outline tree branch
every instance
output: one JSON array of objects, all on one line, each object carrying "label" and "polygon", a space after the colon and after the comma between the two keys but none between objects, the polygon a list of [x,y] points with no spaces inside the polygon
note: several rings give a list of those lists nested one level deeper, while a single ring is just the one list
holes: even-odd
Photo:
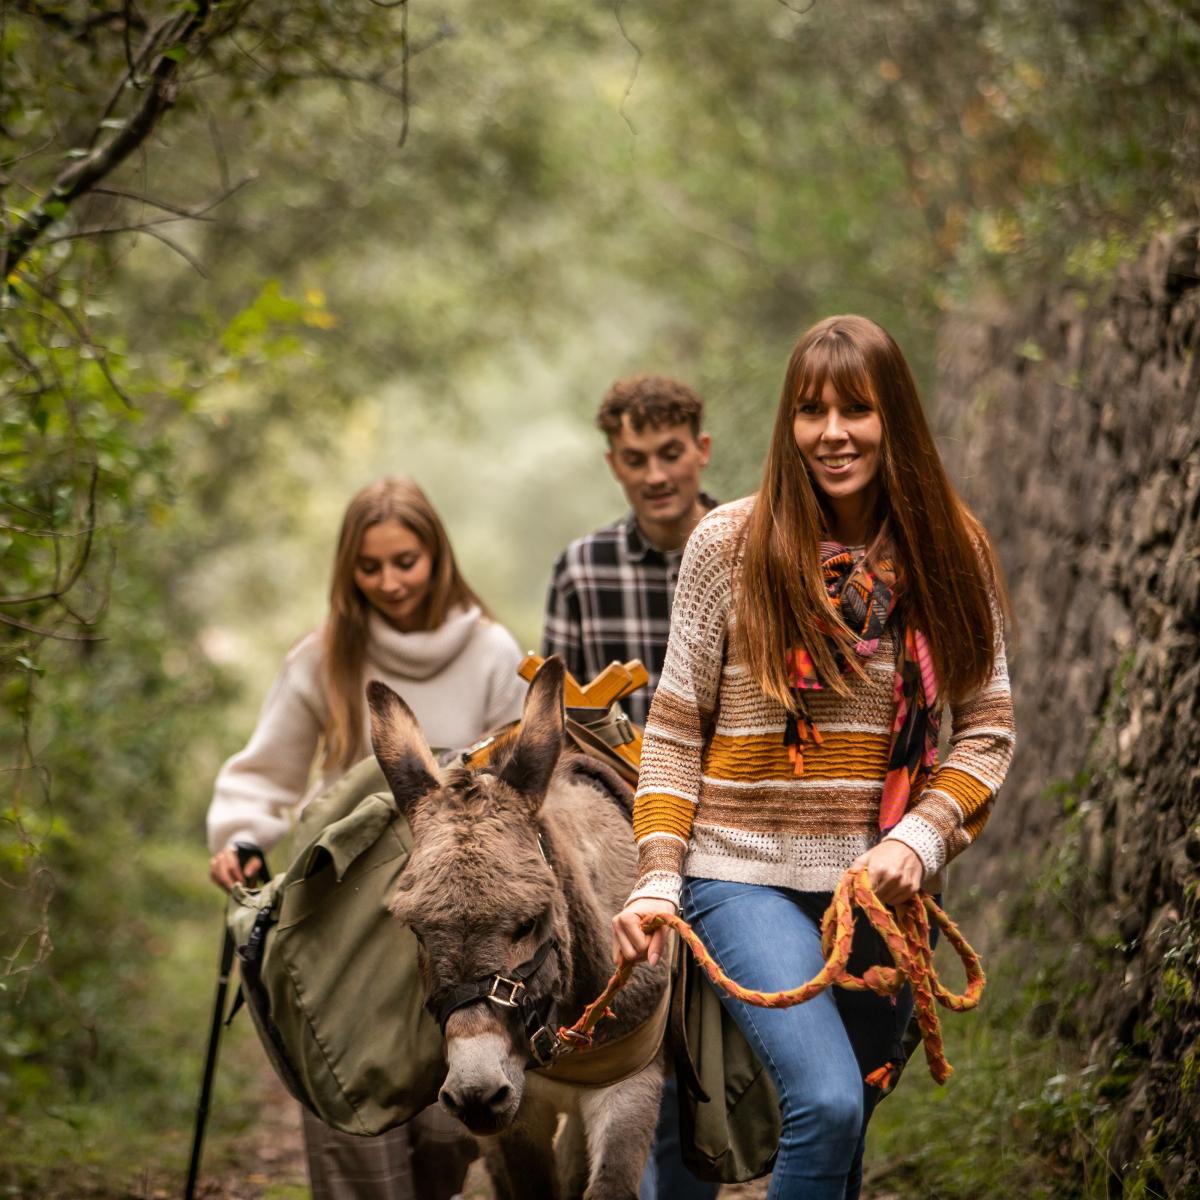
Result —
[{"label": "tree branch", "polygon": [[228,199],[257,178],[257,173],[253,172],[234,185],[228,186],[215,198],[199,207],[188,208],[141,193],[122,188],[107,186],[98,186],[92,189],[92,194],[132,200],[173,214],[181,218],[200,220],[207,219],[205,215]]},{"label": "tree branch", "polygon": [[[61,600],[76,584],[90,557],[95,529],[96,498],[99,472],[98,463],[92,462],[91,467],[87,501],[85,511],[84,540],[77,553],[65,581],[56,578],[53,590],[47,592],[17,597],[0,596],[0,605],[20,605],[48,600]],[[59,544],[57,540],[53,543],[57,555]]]},{"label": "tree branch", "polygon": [[[401,120],[401,129],[397,144],[399,148],[403,148],[407,141],[410,122],[410,102],[409,97],[410,63],[409,7],[406,0],[402,5],[401,32],[402,59],[401,66],[400,101],[402,107]],[[379,4],[379,0],[372,1]]]},{"label": "tree branch", "polygon": [[123,9],[101,9],[80,22],[72,21],[61,13],[45,8],[34,0],[18,0],[18,10],[66,34],[75,42],[87,42],[96,30],[104,26],[121,22],[126,31],[130,28],[144,28],[144,22],[131,13],[127,3]]},{"label": "tree branch", "polygon": [[96,353],[95,361],[111,388],[125,406],[132,411],[136,406],[126,392],[118,383],[107,362],[107,349],[93,342],[87,330],[75,314],[49,291],[26,273],[22,273],[21,280],[62,314],[83,343]]},{"label": "tree branch", "polygon": [[18,619],[0,611],[0,623],[6,624],[40,636],[62,641],[83,642],[90,643],[108,640],[103,636],[87,634],[77,635],[40,627]]},{"label": "tree branch", "polygon": [[635,57],[632,65],[628,82],[619,107],[619,113],[632,134],[636,137],[636,129],[626,113],[626,104],[637,80],[643,55],[642,48],[630,36],[626,29],[622,13],[623,0],[614,0],[614,14],[622,37],[635,53]]},{"label": "tree branch", "polygon": [[177,17],[178,33],[172,40],[176,43],[161,55],[150,76],[140,105],[121,128],[104,144],[97,146],[62,170],[52,186],[49,195],[22,217],[6,240],[0,260],[0,276],[5,278],[23,262],[48,226],[61,217],[68,206],[103,180],[146,141],[159,119],[176,101],[179,91],[179,62],[169,55],[174,48],[187,46],[195,40],[207,21],[211,10],[210,0],[192,0],[191,11]]},{"label": "tree branch", "polygon": [[162,243],[181,257],[204,279],[208,279],[209,275],[203,265],[188,249],[153,226],[159,223],[151,223],[133,231],[138,232],[143,232]]}]

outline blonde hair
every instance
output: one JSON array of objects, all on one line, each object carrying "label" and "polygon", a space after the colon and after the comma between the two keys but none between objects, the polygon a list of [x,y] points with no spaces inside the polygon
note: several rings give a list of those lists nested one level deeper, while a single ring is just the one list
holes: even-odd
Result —
[{"label": "blonde hair", "polygon": [[344,515],[334,557],[329,612],[324,631],[324,672],[328,698],[328,719],[323,735],[325,768],[343,769],[353,765],[358,754],[364,710],[363,679],[371,605],[355,583],[355,568],[366,531],[373,526],[395,519],[418,538],[432,558],[429,590],[419,613],[418,630],[434,630],[442,625],[452,609],[476,605],[490,618],[487,608],[463,578],[445,528],[427,496],[413,480],[402,476],[389,476],[366,486],[352,498]]}]

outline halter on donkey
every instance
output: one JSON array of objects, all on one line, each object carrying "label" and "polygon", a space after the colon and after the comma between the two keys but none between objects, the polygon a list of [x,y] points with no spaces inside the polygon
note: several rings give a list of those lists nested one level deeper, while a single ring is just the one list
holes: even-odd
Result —
[{"label": "halter on donkey", "polygon": [[[487,768],[454,768],[439,778],[437,765],[406,704],[383,684],[370,685],[372,741],[397,807],[412,828],[413,848],[392,904],[392,912],[418,937],[425,998],[443,1026],[447,1069],[440,1101],[484,1142],[494,1180],[502,1196],[559,1196],[554,1138],[562,1115],[569,1121],[560,1143],[564,1194],[600,1199],[634,1197],[656,1119],[663,1067],[661,1038],[667,992],[666,967],[640,971],[612,1006],[612,1016],[591,1050],[560,1071],[554,1013],[577,1013],[603,988],[611,970],[609,921],[628,893],[637,864],[627,816],[628,790],[614,774],[607,776],[608,803],[597,794],[607,775],[564,755],[563,665],[552,659],[541,668],[530,687],[519,731]],[[582,1082],[577,1067],[610,1045],[621,1052],[608,1056],[608,1078]]]}]

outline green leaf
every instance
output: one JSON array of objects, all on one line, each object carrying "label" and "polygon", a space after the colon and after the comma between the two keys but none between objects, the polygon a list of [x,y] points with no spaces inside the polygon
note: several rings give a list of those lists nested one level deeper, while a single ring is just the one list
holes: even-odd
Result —
[{"label": "green leaf", "polygon": [[184,45],[180,44],[170,48],[164,52],[164,57],[176,62],[183,62],[188,56],[188,50]]}]

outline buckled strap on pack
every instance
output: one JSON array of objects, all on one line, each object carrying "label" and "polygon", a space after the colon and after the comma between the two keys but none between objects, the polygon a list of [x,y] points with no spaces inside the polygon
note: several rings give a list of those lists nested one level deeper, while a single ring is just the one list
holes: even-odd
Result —
[{"label": "buckled strap on pack", "polygon": [[614,748],[628,744],[636,740],[632,724],[618,703],[614,703],[606,709],[595,708],[567,707],[566,714],[568,718],[581,724],[594,736],[608,746]]}]

